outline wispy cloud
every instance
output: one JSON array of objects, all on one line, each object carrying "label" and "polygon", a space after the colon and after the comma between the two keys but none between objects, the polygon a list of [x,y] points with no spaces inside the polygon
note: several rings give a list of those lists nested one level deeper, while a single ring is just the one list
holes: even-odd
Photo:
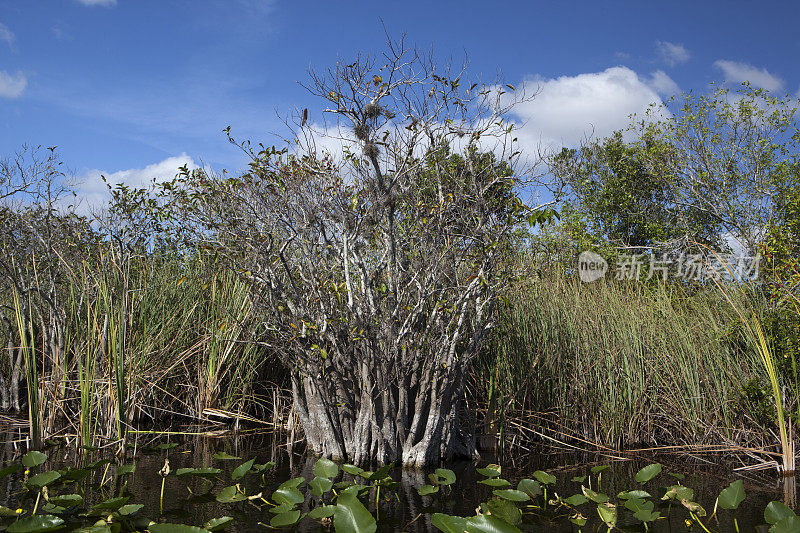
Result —
[{"label": "wispy cloud", "polygon": [[690,52],[681,44],[664,41],[656,41],[656,48],[661,59],[669,65],[672,66],[687,62],[691,56]]},{"label": "wispy cloud", "polygon": [[651,74],[648,84],[651,87],[658,93],[665,96],[671,96],[681,92],[680,88],[674,80],[662,70],[657,70]]},{"label": "wispy cloud", "polygon": [[238,0],[238,3],[247,10],[254,14],[266,14],[270,12],[274,9],[276,1],[272,0]]},{"label": "wispy cloud", "polygon": [[62,21],[58,21],[52,26],[51,30],[56,39],[63,41],[71,41],[73,38],[71,34],[68,30],[66,25]]},{"label": "wispy cloud", "polygon": [[208,83],[196,83],[199,70],[186,75],[178,73],[164,80],[150,79],[132,80],[127,84],[120,85],[102,81],[95,84],[88,84],[63,76],[47,86],[37,87],[37,95],[47,102],[75,115],[105,122],[119,135],[171,153],[179,153],[191,142],[193,152],[202,153],[206,160],[229,165],[245,164],[243,158],[226,140],[223,129],[230,124],[237,139],[251,139],[271,143],[276,142],[269,134],[273,131],[283,131],[282,125],[276,117],[274,108],[248,96],[261,80],[229,76],[224,79],[216,79],[210,74],[204,77]]},{"label": "wispy cloud", "polygon": [[23,73],[18,71],[16,74],[11,74],[4,70],[0,70],[0,98],[5,98],[12,99],[20,97],[24,91],[27,85],[27,78]]},{"label": "wispy cloud", "polygon": [[7,43],[9,47],[13,49],[16,38],[15,34],[10,30],[11,29],[0,21],[0,41],[3,41]]},{"label": "wispy cloud", "polygon": [[771,91],[779,91],[784,87],[784,83],[782,79],[764,69],[760,69],[747,63],[727,60],[719,60],[714,63],[714,66],[721,70],[725,78],[725,81],[736,83],[749,82],[752,86],[765,89]]},{"label": "wispy cloud", "polygon": [[117,4],[117,0],[76,0],[81,4],[88,6],[97,6],[112,7]]}]

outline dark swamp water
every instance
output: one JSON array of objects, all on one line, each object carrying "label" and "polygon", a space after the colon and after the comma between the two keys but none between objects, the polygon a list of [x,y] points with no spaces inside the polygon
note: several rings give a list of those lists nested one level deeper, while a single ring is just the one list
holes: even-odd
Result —
[{"label": "dark swamp water", "polygon": [[[216,497],[222,489],[239,481],[248,496],[262,493],[268,501],[278,484],[297,476],[313,479],[314,458],[295,453],[291,455],[269,435],[252,434],[235,436],[179,435],[162,436],[140,435],[121,459],[108,450],[81,451],[62,443],[46,447],[47,462],[39,467],[39,472],[96,464],[86,479],[58,483],[48,486],[50,498],[58,494],[80,494],[88,507],[121,496],[129,496],[128,504],[143,504],[137,514],[157,522],[203,525],[207,520],[228,516],[234,519],[225,530],[235,532],[269,530],[270,505],[259,499],[220,504]],[[687,524],[688,514],[681,504],[659,507],[661,494],[678,480],[667,473],[683,475],[680,483],[694,489],[694,499],[711,514],[720,491],[738,478],[743,480],[747,496],[735,513],[740,531],[767,531],[763,511],[770,500],[785,501],[785,486],[774,471],[743,477],[716,463],[673,455],[653,457],[605,457],[601,455],[568,453],[545,449],[538,453],[515,455],[504,460],[489,456],[478,462],[463,462],[445,465],[457,475],[451,490],[427,496],[418,495],[418,488],[428,483],[428,471],[392,470],[391,477],[401,483],[392,491],[382,491],[378,513],[378,531],[439,531],[430,523],[433,512],[461,516],[475,516],[477,506],[493,497],[492,488],[478,482],[486,478],[475,469],[490,463],[502,464],[502,476],[516,488],[517,482],[541,469],[555,476],[556,484],[548,486],[547,499],[581,493],[581,484],[608,495],[620,507],[618,528],[623,531],[645,531],[641,523],[632,517],[616,494],[643,487],[633,479],[641,468],[656,461],[663,465],[663,472],[645,485],[664,518],[650,524],[650,532],[705,531],[699,524]],[[577,507],[590,522],[581,529],[569,521],[570,511],[555,511],[552,504],[545,509],[526,509],[524,503],[521,530],[549,532],[607,531],[598,517],[594,502]],[[0,478],[0,504],[12,509],[23,508],[29,514],[35,504],[36,492],[25,489],[26,473],[22,469]],[[720,509],[706,525],[711,531],[734,532],[734,512]],[[250,458],[257,464],[275,462],[275,467],[232,482],[233,470]],[[179,468],[215,467],[223,471],[214,479],[174,476]],[[22,451],[9,441],[0,448],[3,466],[19,460]],[[333,526],[306,518],[293,528],[297,531],[333,531]],[[116,476],[118,464],[136,464],[134,473]],[[372,513],[376,514],[374,489],[368,499],[362,499]],[[610,465],[600,475],[591,473],[591,467]],[[213,456],[221,452],[240,459],[221,460]],[[161,476],[167,458],[172,475]],[[309,511],[310,494],[300,508]],[[12,519],[4,519],[0,529],[5,529]],[[341,472],[336,481],[352,478]],[[587,476],[583,483],[575,479]]]}]

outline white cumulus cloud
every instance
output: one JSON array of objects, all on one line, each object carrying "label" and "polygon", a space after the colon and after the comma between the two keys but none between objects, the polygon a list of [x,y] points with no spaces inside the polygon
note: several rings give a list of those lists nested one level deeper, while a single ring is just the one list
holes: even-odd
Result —
[{"label": "white cumulus cloud", "polygon": [[[119,183],[125,184],[133,188],[146,188],[150,186],[155,178],[157,183],[173,179],[178,172],[178,168],[185,165],[190,169],[199,168],[191,157],[184,153],[180,155],[171,157],[139,169],[130,169],[108,172],[97,169],[86,170],[78,179],[78,184],[75,188],[77,199],[76,209],[79,213],[86,214],[98,209],[105,207],[110,197],[108,188],[101,176],[105,176],[106,180],[112,187]],[[66,203],[75,204],[75,198],[68,198]]]},{"label": "white cumulus cloud", "polygon": [[690,52],[681,44],[678,44],[666,41],[656,41],[656,47],[657,51],[662,60],[671,66],[687,62],[691,56]]},{"label": "white cumulus cloud", "polygon": [[[577,146],[587,137],[603,137],[630,125],[632,113],[642,118],[652,103],[656,105],[656,118],[668,113],[661,105],[662,101],[656,89],[651,86],[651,80],[643,79],[627,67],[618,66],[595,73],[587,73],[550,79],[535,78],[525,81],[526,89],[537,94],[532,100],[519,105],[513,112],[518,118],[521,126],[517,136],[524,150],[531,154],[540,147],[557,148],[563,146]],[[664,78],[659,76],[662,91],[666,85]]]},{"label": "white cumulus cloud", "polygon": [[80,3],[87,6],[100,6],[111,7],[117,5],[117,0],[76,0]]},{"label": "white cumulus cloud", "polygon": [[4,70],[0,70],[0,98],[8,98],[10,99],[17,98],[22,95],[27,85],[27,78],[22,72],[18,72],[15,74],[11,74]]},{"label": "white cumulus cloud", "polygon": [[749,82],[752,86],[765,89],[771,91],[778,91],[782,89],[784,85],[783,80],[764,69],[760,69],[747,63],[727,60],[719,60],[714,63],[714,66],[721,70],[725,78],[725,81],[736,83]]},{"label": "white cumulus cloud", "polygon": [[[514,149],[522,150],[523,160],[535,161],[539,153],[559,149],[564,146],[576,147],[588,138],[602,138],[617,130],[625,130],[631,123],[631,114],[643,120],[648,110],[653,109],[652,118],[659,119],[670,115],[659,95],[672,95],[681,91],[676,83],[665,73],[656,70],[650,77],[640,75],[626,67],[613,67],[597,73],[587,73],[548,79],[532,77],[517,85],[517,92],[523,88],[527,94],[535,94],[533,98],[515,106],[508,117],[518,126],[512,135],[519,140]],[[342,162],[345,146],[354,151],[361,150],[353,140],[353,133],[335,126],[309,123],[302,131],[300,151],[315,151],[319,157],[328,152],[336,162]],[[508,148],[490,135],[481,138],[481,149],[508,154]],[[454,138],[454,150],[459,151],[463,146]],[[426,147],[423,143],[416,147],[420,152]]]}]

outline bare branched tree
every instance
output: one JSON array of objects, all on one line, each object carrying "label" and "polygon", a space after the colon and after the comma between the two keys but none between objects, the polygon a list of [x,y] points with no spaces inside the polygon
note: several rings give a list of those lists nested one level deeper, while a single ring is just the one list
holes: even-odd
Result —
[{"label": "bare branched tree", "polygon": [[[391,40],[380,58],[360,57],[351,63],[340,63],[323,74],[312,72],[308,90],[328,102],[324,126],[311,127],[307,109],[296,116],[297,145],[283,150],[240,144],[252,159],[249,171],[237,179],[185,171],[180,190],[172,190],[185,209],[187,227],[200,228],[198,237],[232,261],[251,282],[262,336],[291,371],[294,407],[311,449],[318,454],[359,463],[399,461],[412,466],[476,454],[474,440],[460,424],[459,413],[466,373],[492,326],[497,292],[509,279],[500,260],[512,232],[532,210],[518,198],[533,170],[519,166],[513,124],[506,119],[509,108],[526,96],[498,85],[465,84],[463,69],[438,69],[432,58]],[[322,145],[340,147],[342,156],[317,149]]]},{"label": "bare branched tree", "polygon": [[19,314],[26,323],[22,329],[32,335],[34,331],[41,335],[43,351],[54,371],[52,397],[59,398],[63,393],[66,364],[66,312],[63,301],[63,282],[66,266],[85,257],[93,242],[94,233],[85,219],[63,209],[62,204],[69,194],[69,174],[64,172],[56,148],[26,147],[0,162],[0,319],[3,323],[7,346],[8,365],[0,379],[0,396],[3,408],[20,409],[19,386],[22,379],[22,349],[15,333],[18,329],[12,294],[16,293],[16,301],[22,308]]}]

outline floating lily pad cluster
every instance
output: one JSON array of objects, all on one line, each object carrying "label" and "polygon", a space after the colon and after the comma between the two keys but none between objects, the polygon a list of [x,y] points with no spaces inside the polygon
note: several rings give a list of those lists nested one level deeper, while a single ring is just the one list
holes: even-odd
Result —
[{"label": "floating lily pad cluster", "polygon": [[[640,486],[617,494],[616,502],[612,502],[612,497],[599,491],[602,474],[610,465],[595,466],[590,470],[594,476],[573,477],[571,481],[580,484],[580,492],[564,497],[555,493],[549,499],[546,491],[557,483],[554,475],[541,471],[534,472],[531,479],[521,479],[514,488],[508,480],[501,478],[501,468],[496,464],[476,470],[486,478],[477,482],[492,487],[493,498],[479,505],[476,516],[462,517],[436,513],[432,515],[431,524],[445,533],[517,533],[528,518],[554,521],[565,519],[577,526],[592,531],[598,531],[596,526],[605,527],[609,531],[637,526],[647,531],[654,522],[665,519],[673,509],[683,509],[688,515],[684,522],[690,527],[697,523],[699,530],[707,532],[716,531],[711,519],[719,512],[732,512],[736,531],[740,531],[735,512],[746,496],[742,481],[738,479],[720,492],[711,515],[695,500],[693,489],[681,484],[682,474],[668,473],[677,483],[660,488],[661,497],[653,497],[645,488],[653,479],[662,474],[662,465],[652,463],[638,471],[634,479]],[[791,508],[780,502],[770,502],[763,515],[767,525],[763,530],[771,533],[800,532],[800,520]],[[595,490],[591,489],[594,478]]]},{"label": "floating lily pad cluster", "polygon": [[[416,491],[428,502],[421,516],[434,528],[447,533],[516,533],[527,523],[568,521],[588,531],[624,529],[631,526],[646,530],[672,513],[684,512],[687,525],[709,532],[714,531],[716,513],[731,513],[737,532],[736,511],[746,497],[742,481],[735,481],[721,491],[710,514],[696,501],[693,489],[682,484],[681,474],[664,473],[660,464],[645,465],[635,476],[636,486],[613,497],[602,492],[602,474],[610,465],[593,466],[590,475],[570,479],[580,489],[566,497],[555,492],[556,476],[540,470],[514,484],[503,477],[501,466],[491,464],[476,470],[483,478],[476,483],[486,486],[490,497],[477,505],[474,516],[456,516],[435,512],[439,499],[452,494],[457,474],[446,468],[436,469]],[[337,464],[325,458],[315,461],[312,478],[298,477],[275,482],[265,475],[276,463],[257,464],[254,459],[244,460],[224,452],[213,455],[215,462],[232,462],[229,485],[222,468],[211,466],[170,470],[166,460],[160,476],[188,482],[195,477],[205,487],[207,500],[217,502],[232,515],[241,517],[241,505],[256,506],[263,514],[258,526],[270,529],[291,529],[308,522],[341,533],[374,533],[377,529],[383,506],[391,505],[400,484],[392,479],[392,463],[370,472],[352,464]],[[0,478],[22,472],[21,508],[16,509],[0,506],[0,529],[13,533],[31,533],[55,531],[101,532],[200,533],[221,531],[236,521],[229,515],[206,521],[202,526],[152,521],[142,513],[144,505],[131,502],[126,480],[137,471],[137,464],[117,464],[108,458],[82,466],[47,471],[48,456],[40,451],[31,451],[17,461],[0,468]],[[77,483],[96,472],[120,479],[113,497],[92,505],[85,501]],[[764,511],[765,531],[780,533],[800,531],[800,520],[793,510],[779,502],[771,502]],[[171,444],[155,448],[153,452],[167,452],[175,446]],[[656,478],[670,481],[667,485],[654,488]]]}]

